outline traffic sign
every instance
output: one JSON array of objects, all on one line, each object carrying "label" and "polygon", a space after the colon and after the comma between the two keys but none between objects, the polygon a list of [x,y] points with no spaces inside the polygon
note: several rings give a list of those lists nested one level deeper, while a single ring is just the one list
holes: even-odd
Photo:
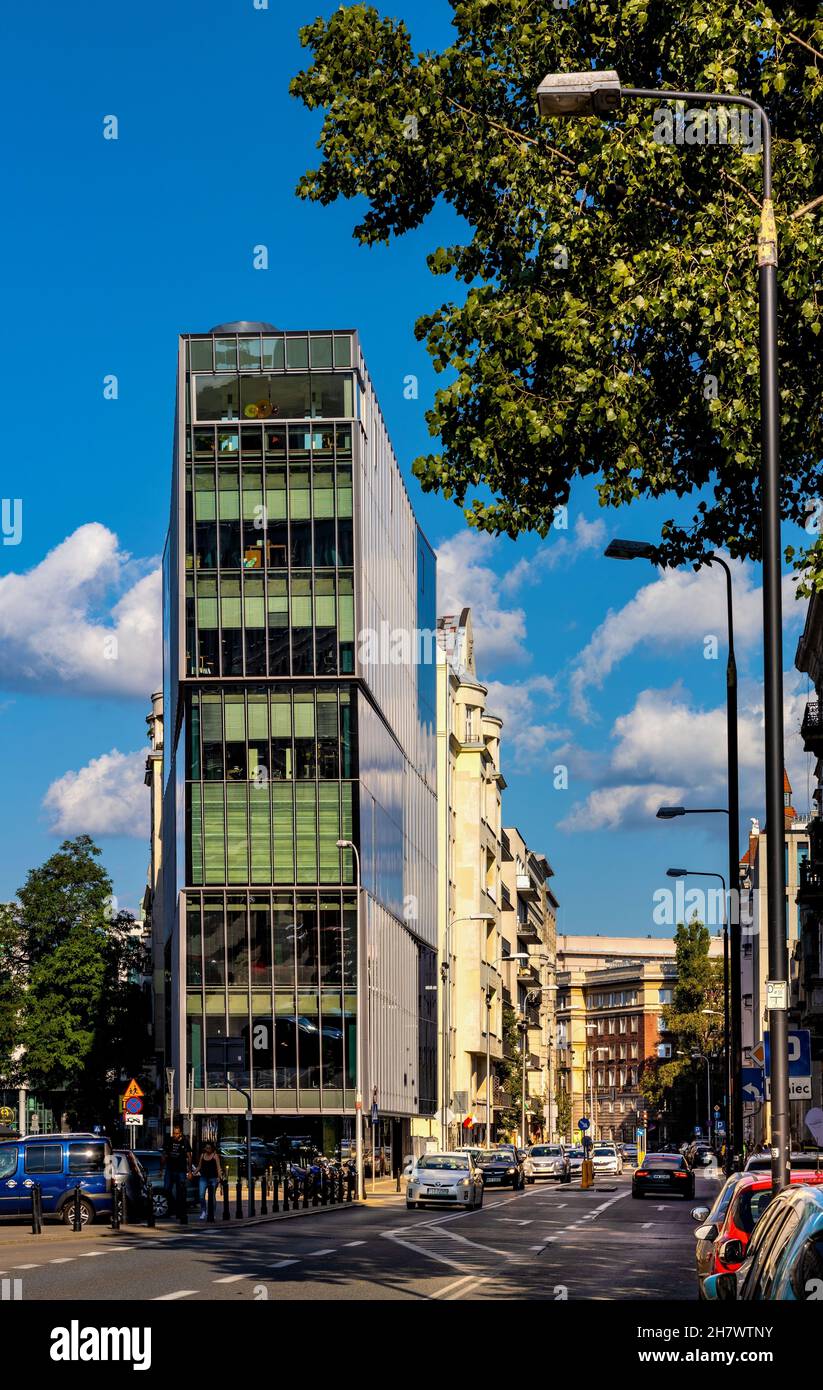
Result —
[{"label": "traffic sign", "polygon": [[761,1039],[751,1050],[751,1058],[756,1065],[762,1069],[765,1065],[765,1050],[764,1043]]},{"label": "traffic sign", "polygon": [[142,1126],[144,1123],[144,1118],[142,1114],[134,1114],[126,1113],[124,1116],[125,1124],[128,1126]]},{"label": "traffic sign", "polygon": [[764,1074],[762,1068],[758,1067],[742,1067],[742,1078],[741,1082],[742,1096],[744,1102],[762,1104],[765,1098],[764,1081]]},{"label": "traffic sign", "polygon": [[[802,1029],[788,1031],[789,1095],[789,1100],[811,1099],[811,1047],[809,1030]],[[770,1056],[769,1031],[765,1030],[763,1039],[766,1099],[770,1099]]]},{"label": "traffic sign", "polygon": [[590,1125],[590,1120],[584,1116],[579,1119],[577,1127],[581,1130],[585,1131],[589,1129]]},{"label": "traffic sign", "polygon": [[125,1110],[128,1115],[138,1115],[142,1113],[143,1107],[143,1100],[141,1097],[133,1096],[125,1099]]},{"label": "traffic sign", "polygon": [[124,1094],[124,1099],[127,1100],[133,1097],[143,1097],[144,1093],[137,1083],[136,1079],[133,1078],[129,1083]]}]

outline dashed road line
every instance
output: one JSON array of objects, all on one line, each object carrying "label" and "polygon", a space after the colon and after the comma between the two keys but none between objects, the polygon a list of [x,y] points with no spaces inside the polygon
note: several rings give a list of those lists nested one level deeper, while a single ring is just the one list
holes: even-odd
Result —
[{"label": "dashed road line", "polygon": [[448,1296],[457,1288],[473,1280],[475,1275],[465,1275],[428,1296],[432,1299],[437,1299]]},{"label": "dashed road line", "polygon": [[213,1280],[213,1283],[218,1284],[229,1284],[242,1281],[251,1278],[251,1275],[243,1274],[238,1274],[234,1275],[224,1276]]},{"label": "dashed road line", "polygon": [[289,1258],[278,1261],[271,1266],[271,1268],[276,1269],[280,1269],[298,1263],[298,1259],[294,1258]]},{"label": "dashed road line", "polygon": [[197,1290],[186,1289],[180,1290],[157,1297],[150,1301],[173,1301],[192,1296],[200,1291]]}]

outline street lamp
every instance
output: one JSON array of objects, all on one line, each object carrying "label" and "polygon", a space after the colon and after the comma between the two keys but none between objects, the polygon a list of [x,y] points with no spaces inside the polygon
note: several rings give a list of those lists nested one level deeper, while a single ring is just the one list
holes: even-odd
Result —
[{"label": "street lamp", "polygon": [[[765,754],[767,849],[768,964],[773,1006],[768,1010],[771,1044],[772,1184],[775,1193],[789,1182],[788,980],[788,952],[785,925],[785,877],[783,823],[783,770],[784,766],[779,410],[777,315],[777,237],[772,196],[771,128],[765,109],[751,98],[729,93],[687,92],[667,89],[623,88],[614,69],[599,73],[590,71],[567,74],[549,74],[536,91],[540,115],[558,118],[580,115],[608,115],[618,110],[622,100],[681,101],[698,105],[744,106],[758,115],[762,135],[763,185],[758,244],[761,450],[760,490],[763,584]],[[738,820],[730,782],[730,855]],[[739,970],[738,947],[740,935],[739,922],[734,929],[734,966]],[[731,886],[737,885],[738,857],[730,866]],[[735,1144],[742,1140],[742,1117]],[[731,592],[730,575],[726,566],[728,596]],[[730,674],[732,634],[729,624]],[[730,716],[732,688],[728,689]],[[739,995],[739,975],[734,995]],[[743,1108],[736,1100],[735,1112]]]},{"label": "street lamp", "polygon": [[[486,1013],[486,1071],[485,1075],[486,1091],[486,1108],[485,1147],[487,1151],[491,1146],[491,1113],[492,1109],[491,1082],[491,1063],[490,1030],[491,1002],[494,991],[489,983],[485,991]],[[520,952],[509,955],[498,957],[488,967],[493,970],[503,961],[521,961],[530,959],[528,953]]]},{"label": "street lamp", "polygon": [[450,1022],[451,1003],[450,992],[447,988],[450,971],[450,939],[451,929],[464,922],[479,922],[488,925],[497,921],[493,913],[476,913],[449,919],[446,946],[447,959],[441,963],[440,972],[442,985],[444,992],[442,1014],[442,1078],[443,1098],[441,1134],[444,1149],[448,1149],[448,1129],[447,1112],[451,1089]]},{"label": "street lamp", "polygon": [[[740,1092],[741,1096],[739,1073],[735,1074],[732,1048],[730,1044],[730,961],[728,920],[729,912],[725,909],[723,925],[723,956],[724,1002],[723,1014],[724,1024],[724,1043],[727,1107],[727,1123],[732,1112],[733,1096]],[[724,903],[727,902],[727,887],[725,878],[720,873],[669,868],[666,876],[678,879],[688,876],[707,877],[719,879],[723,887]],[[733,1170],[735,1160],[731,1138],[727,1132],[725,1171],[728,1176]],[[703,1013],[715,1013],[713,1010],[703,1009]],[[742,1127],[739,1132],[742,1137]]]},{"label": "street lamp", "polygon": [[[351,849],[355,857],[356,869],[356,917],[357,1005],[356,1049],[355,1106],[355,1155],[357,1200],[363,1202],[365,1198],[363,1139],[363,1078],[362,1055],[363,1014],[361,1008],[362,997],[361,984],[363,955],[361,937],[361,909],[360,904],[362,887],[360,855],[358,849],[350,839],[337,839],[337,849]],[[375,1144],[373,1135],[372,1170],[376,1165]]]},{"label": "street lamp", "polygon": [[[731,570],[724,559],[712,551],[704,556],[707,565],[717,564],[724,570],[726,581],[728,652],[726,675],[727,691],[727,808],[660,807],[657,813],[659,819],[670,820],[689,814],[726,814],[728,818],[728,857],[729,887],[735,891],[739,877],[738,702],[737,673],[734,642],[733,603]],[[736,1082],[742,1068],[742,935],[738,908],[732,915],[730,927],[730,977],[735,983],[731,998],[729,1041],[730,1063],[727,1069],[730,1086],[728,1093],[728,1111],[729,1129],[727,1151],[736,1158],[742,1154],[743,1119],[742,1092]],[[606,557],[624,559],[645,558],[654,562],[654,549],[649,542],[614,539],[606,549]]]}]

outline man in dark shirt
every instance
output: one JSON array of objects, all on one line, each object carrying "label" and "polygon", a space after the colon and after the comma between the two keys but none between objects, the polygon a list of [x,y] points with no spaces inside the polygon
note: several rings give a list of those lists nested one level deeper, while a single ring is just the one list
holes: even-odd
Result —
[{"label": "man in dark shirt", "polygon": [[178,1220],[185,1221],[187,1216],[186,1201],[186,1181],[191,1168],[192,1149],[179,1124],[175,1124],[164,1142],[161,1161],[164,1175],[164,1187],[168,1197],[170,1209],[176,1214]]}]

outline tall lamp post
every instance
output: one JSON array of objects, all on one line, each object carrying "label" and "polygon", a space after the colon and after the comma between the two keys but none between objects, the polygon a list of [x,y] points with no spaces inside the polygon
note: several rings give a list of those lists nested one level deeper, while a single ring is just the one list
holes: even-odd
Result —
[{"label": "tall lamp post", "polygon": [[[355,857],[356,871],[356,944],[357,976],[356,1072],[355,1081],[355,1155],[357,1200],[363,1202],[365,1197],[363,1138],[363,1087],[362,1042],[363,1025],[361,984],[363,963],[361,932],[361,894],[362,890],[360,854],[357,848],[350,839],[338,839],[337,846],[340,850],[351,849]],[[374,1151],[372,1157],[373,1172],[377,1162]]]},{"label": "tall lamp post", "polygon": [[[495,990],[488,984],[485,991],[486,1013],[486,1072],[485,1076],[486,1092],[486,1108],[485,1147],[487,1151],[491,1146],[491,1125],[492,1103],[490,1026],[491,1020],[491,1004]],[[520,952],[509,955],[499,957],[490,963],[490,969],[494,970],[504,961],[521,961],[529,959],[528,953]]]},{"label": "tall lamp post", "polygon": [[[720,566],[725,574],[728,646],[726,675],[727,697],[727,808],[707,808],[661,807],[657,814],[663,820],[687,814],[726,814],[728,818],[728,886],[733,893],[738,889],[740,852],[739,839],[738,712],[738,685],[734,641],[732,572],[725,560],[715,552],[708,552],[704,557],[707,564]],[[737,1083],[742,1067],[742,938],[738,892],[735,909],[731,914],[729,937],[729,975],[734,984],[730,1001],[730,1030],[727,1035],[727,1044],[730,1055],[728,1070],[728,1152],[733,1166],[742,1166],[743,1124],[742,1090]],[[608,558],[628,559],[643,558],[654,561],[654,548],[650,543],[614,539],[604,552]]]},{"label": "tall lamp post", "polygon": [[609,116],[618,110],[622,101],[681,101],[698,105],[742,106],[756,113],[760,123],[763,155],[762,199],[758,243],[761,450],[760,495],[762,526],[766,817],[767,829],[767,894],[772,1123],[772,1187],[776,1193],[789,1182],[788,979],[788,953],[785,923],[785,880],[783,819],[783,774],[784,770],[780,478],[777,307],[777,237],[772,196],[771,129],[766,110],[751,98],[729,93],[688,92],[666,89],[622,88],[616,70],[547,75],[536,92],[540,115],[557,118],[586,115]]},{"label": "tall lamp post", "polygon": [[[730,1030],[730,959],[728,922],[729,912],[725,909],[723,927],[723,964],[724,998],[723,1016],[724,1022],[724,1046],[727,1117],[727,1124],[731,1111],[733,1093],[739,1091],[739,1076],[733,1076],[733,1061]],[[666,875],[677,880],[687,876],[717,878],[723,886],[724,904],[728,902],[725,877],[719,873],[675,868],[669,868]],[[734,1164],[730,1139],[727,1134],[725,1170],[728,1176],[733,1170]],[[702,1013],[710,1013],[715,1011],[704,1009]]]}]

